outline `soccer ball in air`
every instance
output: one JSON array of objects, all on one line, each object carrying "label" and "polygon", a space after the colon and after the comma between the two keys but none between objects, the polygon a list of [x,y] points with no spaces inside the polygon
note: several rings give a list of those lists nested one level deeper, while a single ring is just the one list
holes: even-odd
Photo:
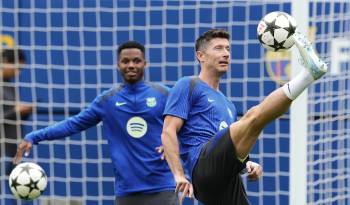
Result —
[{"label": "soccer ball in air", "polygon": [[34,163],[29,162],[25,162],[18,165],[14,168],[10,174],[9,179],[9,185],[12,192],[15,197],[19,199],[32,200],[38,198],[42,193],[45,189],[47,184],[47,177],[43,169],[38,165]]},{"label": "soccer ball in air", "polygon": [[262,45],[267,49],[273,51],[280,51],[288,49],[294,45],[293,35],[295,32],[297,26],[296,22],[293,17],[284,12],[277,11],[266,14],[259,23],[257,28],[258,38]]}]

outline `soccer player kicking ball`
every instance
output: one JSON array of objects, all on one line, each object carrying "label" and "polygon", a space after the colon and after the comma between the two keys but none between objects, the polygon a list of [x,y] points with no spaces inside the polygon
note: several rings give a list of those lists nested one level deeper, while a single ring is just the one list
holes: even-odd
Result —
[{"label": "soccer player kicking ball", "polygon": [[[301,73],[289,82],[269,95],[258,105],[250,109],[240,120],[236,121],[237,112],[234,106],[218,89],[221,76],[229,70],[230,60],[230,34],[223,30],[215,29],[206,32],[196,40],[196,56],[202,68],[198,77],[185,77],[179,80],[170,92],[164,113],[165,117],[162,135],[162,139],[165,155],[175,179],[177,192],[182,192],[181,203],[185,196],[194,196],[200,201],[207,205],[244,205],[249,204],[240,174],[249,153],[256,141],[260,133],[267,124],[287,111],[294,99],[308,86],[327,72],[327,65],[318,58],[308,40],[299,33],[294,34],[295,43],[303,59],[305,68]],[[190,179],[185,178],[183,166],[190,175]]]},{"label": "soccer player kicking ball", "polygon": [[163,123],[163,113],[168,93],[168,88],[159,84],[151,83],[143,81],[145,66],[146,68],[145,51],[144,46],[134,41],[130,41],[121,45],[118,49],[118,68],[124,80],[124,83],[109,90],[96,97],[89,107],[78,114],[74,116],[49,127],[28,134],[19,145],[14,161],[15,164],[20,163],[24,151],[27,156],[32,146],[32,145],[44,140],[53,140],[73,135],[94,126],[102,120],[105,136],[109,144],[111,159],[114,167],[116,203],[119,205],[135,205],[139,204],[150,205],[175,205],[179,203],[177,195],[174,191],[175,187],[175,183],[171,172],[165,160],[161,160],[160,155],[156,149],[161,143],[161,134]]}]

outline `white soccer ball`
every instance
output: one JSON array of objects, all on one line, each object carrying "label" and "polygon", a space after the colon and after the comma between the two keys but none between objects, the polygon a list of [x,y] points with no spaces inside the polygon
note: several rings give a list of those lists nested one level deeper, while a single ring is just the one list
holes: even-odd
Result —
[{"label": "white soccer ball", "polygon": [[14,196],[19,199],[30,200],[36,199],[42,194],[45,189],[47,185],[47,177],[44,170],[38,165],[34,163],[29,162],[25,162],[18,165],[14,168],[10,174],[9,179],[9,186]]},{"label": "white soccer ball", "polygon": [[294,45],[294,40],[292,36],[295,32],[297,25],[295,19],[285,12],[276,11],[266,14],[259,23],[257,28],[258,38],[262,45],[267,49],[273,51],[280,51],[288,49]]}]

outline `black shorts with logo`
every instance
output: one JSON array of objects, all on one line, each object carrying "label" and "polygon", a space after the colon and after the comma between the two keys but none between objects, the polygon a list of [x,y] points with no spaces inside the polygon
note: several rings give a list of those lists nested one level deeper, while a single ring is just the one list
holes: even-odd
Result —
[{"label": "black shorts with logo", "polygon": [[240,173],[245,167],[245,164],[248,159],[244,162],[239,161],[236,155],[236,150],[231,139],[229,128],[221,130],[202,148],[198,161],[194,168],[192,175],[192,182],[193,184],[195,197],[200,201],[206,205],[249,205],[245,189],[243,185]]}]

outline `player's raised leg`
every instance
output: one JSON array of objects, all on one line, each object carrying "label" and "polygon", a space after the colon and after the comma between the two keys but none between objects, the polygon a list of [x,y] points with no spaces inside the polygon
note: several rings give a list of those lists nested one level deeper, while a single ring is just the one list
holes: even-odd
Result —
[{"label": "player's raised leg", "polygon": [[327,64],[320,59],[316,54],[310,42],[300,33],[296,33],[294,37],[296,47],[297,47],[302,58],[303,65],[305,69],[289,82],[282,87],[276,90],[269,95],[258,105],[252,108],[238,121],[230,125],[230,130],[231,138],[236,148],[237,156],[242,159],[246,157],[255,143],[263,128],[270,122],[274,120],[286,112],[290,106],[293,100],[297,98],[303,91],[307,87],[316,80],[322,77],[327,71]]}]

